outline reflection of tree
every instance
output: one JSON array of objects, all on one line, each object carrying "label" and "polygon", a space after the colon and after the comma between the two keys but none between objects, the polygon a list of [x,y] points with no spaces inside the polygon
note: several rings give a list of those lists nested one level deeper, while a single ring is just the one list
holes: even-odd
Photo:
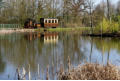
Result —
[{"label": "reflection of tree", "polygon": [[68,63],[67,62],[66,60],[69,55],[70,58],[72,63],[75,64],[79,64],[81,60],[82,62],[84,58],[85,60],[85,54],[82,52],[85,52],[81,50],[82,44],[81,40],[82,42],[82,40],[79,34],[67,33],[62,35],[61,36],[61,37],[63,41],[63,48],[64,52],[63,50],[64,56],[64,62]]},{"label": "reflection of tree", "polygon": [[[2,48],[3,52],[2,53],[4,57],[5,55],[5,57],[8,61],[9,62],[10,62],[17,66],[25,66],[23,65],[28,66],[26,65],[31,64],[31,68],[33,68],[37,67],[36,63],[36,59],[39,53],[40,54],[41,54],[43,43],[41,40],[42,39],[31,40],[33,41],[28,42],[28,39],[27,41],[24,37],[23,39],[24,35],[22,36],[20,35],[21,38],[19,40],[19,35],[18,33],[17,37],[13,35],[14,36],[9,37],[11,36],[7,36],[10,38],[8,39],[4,38],[0,40],[1,41],[0,44]],[[17,40],[14,40],[15,39]]]},{"label": "reflection of tree", "polygon": [[[19,66],[23,66],[28,67],[28,64],[30,64],[30,67],[32,71],[38,70],[37,69],[37,65],[40,64],[40,68],[44,68],[44,70],[49,63],[50,67],[52,66],[52,61],[54,65],[56,68],[58,63],[59,65],[60,63],[61,62],[65,64],[63,65],[67,65],[67,59],[69,55],[71,59],[71,61],[73,64],[77,64],[85,58],[84,51],[81,50],[82,44],[81,40],[84,40],[85,43],[85,39],[83,39],[77,34],[66,33],[60,34],[59,42],[55,44],[56,43],[49,44],[45,44],[43,40],[43,37],[37,37],[39,36],[34,33],[34,34],[25,33],[27,34],[17,34],[10,36],[9,34],[5,39],[4,37],[1,39],[0,40],[1,41],[0,44],[3,50],[2,54],[5,60],[6,58],[7,62],[9,62],[18,67]],[[8,38],[10,39],[7,39]]]},{"label": "reflection of tree", "polygon": [[119,52],[120,49],[120,42],[118,38],[113,38],[115,39],[109,38],[101,38],[103,39],[99,38],[94,38],[94,44],[95,44],[97,49],[101,51],[102,51],[104,52],[102,53],[107,52],[111,49],[116,49],[119,53],[120,51]]},{"label": "reflection of tree", "polygon": [[[110,57],[110,51],[115,49],[116,50],[119,52],[120,55],[120,42],[118,38],[113,38],[115,39],[111,38],[94,38],[93,41],[94,39],[94,43],[96,47],[100,52],[101,50],[103,55],[106,51],[108,55],[107,54],[108,58],[107,56],[107,62],[111,60],[109,59]],[[103,56],[101,57],[103,58]],[[103,61],[103,59],[101,60]]]},{"label": "reflection of tree", "polygon": [[[0,53],[0,73],[4,72],[5,66],[5,62],[3,62],[1,54],[1,51]],[[0,48],[0,50],[1,50],[1,49]]]},{"label": "reflection of tree", "polygon": [[90,63],[92,59],[92,55],[93,47],[93,38],[91,38],[91,45],[90,56]]}]

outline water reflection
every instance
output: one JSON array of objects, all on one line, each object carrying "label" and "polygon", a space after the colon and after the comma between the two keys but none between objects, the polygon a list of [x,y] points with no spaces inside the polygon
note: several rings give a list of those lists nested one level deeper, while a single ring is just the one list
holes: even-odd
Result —
[{"label": "water reflection", "polygon": [[[12,34],[0,35],[0,63],[4,65],[0,65],[0,71],[2,71],[1,75],[0,73],[0,78],[5,79],[7,79],[4,74],[7,74],[12,75],[12,73],[15,73],[17,67],[21,67],[19,68],[25,67],[25,68],[27,71],[30,66],[31,76],[32,74],[32,79],[37,79],[36,76],[40,75],[39,79],[45,79],[46,75],[46,69],[49,64],[49,67],[50,79],[56,79],[56,75],[55,74],[60,68],[61,64],[63,64],[63,66],[66,70],[67,66],[67,60],[68,56],[70,57],[72,65],[76,66],[77,65],[84,62],[85,60],[89,62],[94,62],[99,61],[97,62],[106,64],[108,59],[109,60],[115,63],[120,57],[119,52],[120,54],[120,43],[119,41],[120,39],[104,38],[100,38],[82,37],[79,33],[69,32],[64,32],[60,33],[54,32],[47,32],[39,33],[41,32],[37,32],[33,33],[16,33]],[[8,68],[12,69],[9,72]],[[12,80],[14,76],[11,76],[11,78]]]},{"label": "water reflection", "polygon": [[44,41],[45,45],[47,43],[58,43],[58,33],[54,32],[55,33],[51,32],[53,33],[47,32],[45,32],[44,35]]},{"label": "water reflection", "polygon": [[0,55],[0,73],[3,73],[5,69],[6,64],[5,63],[2,58],[1,53]]},{"label": "water reflection", "polygon": [[[108,55],[107,56],[107,61],[111,61],[110,57],[112,52],[113,55],[112,51],[116,51],[118,55],[119,53],[120,55],[120,39],[118,38],[94,38],[93,40],[94,44],[98,51],[100,51],[102,55],[102,60],[104,63],[104,54]],[[115,58],[114,56],[113,58]],[[117,58],[117,60],[118,60],[118,59]]]},{"label": "water reflection", "polygon": [[25,39],[29,41],[33,41],[37,39],[41,39],[39,40],[44,41],[45,44],[53,43],[57,43],[58,41],[58,33],[56,32],[46,32],[42,33],[39,32],[35,33],[29,33],[28,35],[28,33],[24,35]]}]

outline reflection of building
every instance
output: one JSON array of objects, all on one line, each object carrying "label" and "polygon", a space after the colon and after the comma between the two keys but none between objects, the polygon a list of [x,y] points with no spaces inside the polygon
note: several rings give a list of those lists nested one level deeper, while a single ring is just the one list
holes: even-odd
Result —
[{"label": "reflection of building", "polygon": [[25,36],[24,36],[27,40],[31,41],[37,39],[35,38],[40,38],[41,36],[41,34],[39,33],[31,33],[33,32],[25,34]]},{"label": "reflection of building", "polygon": [[52,43],[57,43],[58,41],[58,33],[54,32],[46,32],[42,33],[29,33],[24,35],[26,36],[24,36],[27,40],[32,41],[38,38],[42,41],[44,41],[45,44]]},{"label": "reflection of building", "polygon": [[44,33],[44,43],[57,43],[58,41],[58,33]]}]

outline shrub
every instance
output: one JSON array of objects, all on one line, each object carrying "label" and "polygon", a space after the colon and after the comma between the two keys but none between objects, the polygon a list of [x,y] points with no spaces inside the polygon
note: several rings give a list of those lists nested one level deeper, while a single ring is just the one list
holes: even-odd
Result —
[{"label": "shrub", "polygon": [[98,33],[102,31],[102,33],[104,33],[108,32],[109,25],[110,23],[107,19],[103,18],[102,22],[99,23],[97,27],[96,27],[94,31],[98,32]]},{"label": "shrub", "polygon": [[94,33],[98,32],[99,34],[102,30],[102,33],[114,33],[119,31],[119,26],[120,26],[119,22],[111,21],[113,22],[111,22],[105,18],[103,18],[102,22],[100,22],[96,28],[95,27]]},{"label": "shrub", "polygon": [[112,22],[109,27],[110,27],[109,30],[110,32],[115,33],[119,31],[119,26],[118,22]]}]

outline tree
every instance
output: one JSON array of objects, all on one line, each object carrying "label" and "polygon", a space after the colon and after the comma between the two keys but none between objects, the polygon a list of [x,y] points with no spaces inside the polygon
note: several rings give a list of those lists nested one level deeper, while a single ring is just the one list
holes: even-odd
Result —
[{"label": "tree", "polygon": [[120,11],[120,0],[117,5],[116,14],[119,15]]},{"label": "tree", "polygon": [[[69,2],[69,0],[63,0],[63,19],[64,17],[65,21],[68,21],[69,9],[68,8],[69,4],[68,6]],[[66,18],[65,19],[65,17],[66,17]]]},{"label": "tree", "polygon": [[111,18],[110,11],[110,4],[109,0],[107,0],[107,3],[108,15],[107,15],[110,22],[111,22]]},{"label": "tree", "polygon": [[93,15],[92,11],[93,13],[94,2],[91,0],[86,1],[88,2],[89,13],[90,21],[91,32],[93,32]]},{"label": "tree", "polygon": [[76,18],[77,20],[79,16],[82,15],[82,12],[86,11],[87,7],[88,9],[88,6],[85,0],[70,0],[69,5],[68,9],[69,7],[69,13],[71,13],[75,20],[76,23]]},{"label": "tree", "polygon": [[105,2],[103,2],[99,3],[96,7],[95,6],[93,11],[92,12],[93,17],[92,15],[93,20],[94,21],[92,21],[94,26],[96,26],[102,21],[105,16],[105,10],[106,12],[105,8],[106,8]]},{"label": "tree", "polygon": [[38,1],[38,5],[37,12],[37,20],[39,20],[39,18],[44,17],[44,5],[43,7],[44,2],[42,1]]}]

